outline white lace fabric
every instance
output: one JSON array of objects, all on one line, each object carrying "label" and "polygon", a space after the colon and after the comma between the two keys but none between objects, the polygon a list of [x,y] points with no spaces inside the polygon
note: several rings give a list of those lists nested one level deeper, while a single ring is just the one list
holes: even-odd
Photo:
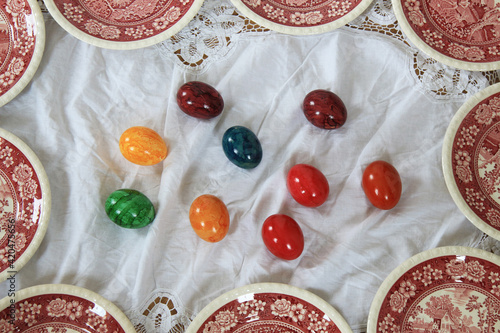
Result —
[{"label": "white lace fabric", "polygon": [[[285,282],[314,292],[341,312],[356,333],[365,331],[371,299],[391,269],[417,252],[444,245],[474,246],[500,255],[499,242],[482,234],[460,213],[447,192],[441,169],[441,145],[449,121],[461,104],[480,90],[499,81],[498,71],[480,72],[461,70],[442,65],[415,48],[405,37],[396,20],[389,0],[376,0],[364,14],[340,29],[316,36],[288,36],[271,31],[242,16],[228,0],[206,0],[198,14],[182,31],[154,47],[123,52],[95,48],[71,37],[46,14],[47,44],[40,70],[30,86],[0,112],[2,127],[14,132],[36,151],[47,171],[54,194],[51,224],[40,250],[16,278],[18,288],[45,283],[71,283],[93,290],[120,306],[140,333],[183,333],[198,311],[219,295],[238,286],[259,282]],[[359,185],[363,168],[375,158],[392,161],[402,175],[404,187],[402,200],[394,210],[385,213],[370,206]],[[142,230],[122,230],[110,222],[101,206],[111,191],[131,187],[146,193],[158,208],[154,224]],[[302,224],[306,239],[305,252],[299,261],[285,262],[272,257],[262,245],[258,228],[268,215],[286,212]],[[209,245],[195,236],[185,215],[193,199],[204,192],[219,195],[231,211],[231,231],[221,243]],[[122,131],[137,124],[153,128],[169,143],[169,155],[162,164],[147,169],[126,163],[116,148]],[[318,209],[305,209],[293,202],[283,184],[287,169],[296,163],[310,163],[323,170],[331,183],[329,203]],[[345,126],[334,133],[313,128],[300,113],[300,104],[306,93],[315,88],[335,90],[348,106],[348,119]],[[181,113],[174,98],[179,87],[188,80],[202,80],[216,87],[226,100],[223,115],[209,122],[200,122]],[[237,124],[253,129],[264,147],[264,160],[253,172],[241,171],[224,158],[219,141],[225,129]]]},{"label": "white lace fabric", "polygon": [[[196,74],[202,74],[207,71],[211,64],[230,56],[241,40],[263,38],[267,35],[276,33],[264,27],[258,25],[240,14],[229,0],[220,1],[205,1],[197,16],[182,31],[171,38],[156,45],[159,51],[167,59],[174,62],[184,70]],[[409,53],[408,71],[415,79],[419,88],[431,94],[437,99],[445,99],[469,97],[483,88],[499,80],[497,71],[477,72],[457,69],[441,64],[418,49],[409,42],[400,28],[392,9],[391,0],[376,0],[367,11],[341,29],[374,34],[385,36],[390,41],[398,44]]]}]

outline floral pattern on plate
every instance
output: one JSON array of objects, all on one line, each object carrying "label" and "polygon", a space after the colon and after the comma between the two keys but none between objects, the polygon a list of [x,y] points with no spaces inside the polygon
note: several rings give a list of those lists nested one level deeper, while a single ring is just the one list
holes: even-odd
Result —
[{"label": "floral pattern on plate", "polygon": [[69,32],[88,42],[99,46],[113,48],[134,48],[152,45],[166,39],[181,29],[196,14],[203,0],[47,0],[46,4],[49,11],[60,24]]},{"label": "floral pattern on plate", "polygon": [[[4,276],[20,269],[22,265],[33,254],[44,235],[48,222],[50,195],[45,174],[38,159],[20,140],[4,130],[0,130],[0,272]],[[21,266],[18,260],[22,260]]]},{"label": "floral pattern on plate", "polygon": [[285,33],[296,34],[311,34],[324,32],[338,28],[346,24],[355,18],[371,4],[371,0],[232,0],[233,4],[246,15],[257,23],[270,29]]},{"label": "floral pattern on plate", "polygon": [[328,304],[316,296],[304,290],[286,285],[274,283],[261,283],[238,288],[219,297],[202,310],[187,330],[188,333],[219,333],[228,332],[241,333],[245,332],[264,333],[272,332],[279,333],[302,333],[315,332],[328,333],[352,332],[342,317]]},{"label": "floral pattern on plate", "polygon": [[[35,55],[36,50],[44,47],[44,31],[42,15],[40,9],[36,3],[33,4],[26,0],[0,0],[1,5],[0,8],[0,105],[5,104],[18,94],[31,79],[36,68],[38,67],[41,55]],[[30,64],[35,69],[28,71]],[[11,90],[17,85],[18,87],[15,92]],[[21,80],[24,76],[25,80]]]},{"label": "floral pattern on plate", "polygon": [[490,87],[471,98],[456,114],[447,131],[443,153],[443,165],[448,187],[458,205],[468,218],[483,231],[496,238],[500,237],[500,85],[496,84]]},{"label": "floral pattern on plate", "polygon": [[404,263],[390,275],[381,287],[374,300],[370,314],[368,329],[368,333],[391,333],[395,332],[436,333],[466,332],[470,333],[489,332],[496,332],[500,326],[500,274],[499,257],[481,250],[474,249],[449,247],[430,250],[414,257]]},{"label": "floral pattern on plate", "polygon": [[118,333],[135,332],[132,325],[119,309],[111,303],[91,291],[78,287],[66,285],[43,285],[22,290],[2,300],[2,309],[0,313],[0,332],[55,333],[68,333],[72,332],[85,333]]},{"label": "floral pattern on plate", "polygon": [[500,6],[495,1],[457,0],[453,1],[443,0],[393,0],[396,15],[405,33],[424,51],[438,60],[452,66],[470,70],[491,69],[500,68]]}]

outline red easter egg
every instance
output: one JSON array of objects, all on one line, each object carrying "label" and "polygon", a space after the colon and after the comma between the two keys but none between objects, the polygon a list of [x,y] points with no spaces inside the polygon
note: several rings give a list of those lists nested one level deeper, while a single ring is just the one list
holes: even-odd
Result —
[{"label": "red easter egg", "polygon": [[329,185],[327,180],[323,173],[313,166],[306,164],[297,164],[290,169],[287,176],[287,188],[294,199],[301,204],[308,207],[317,207],[323,204],[327,200],[329,193]]},{"label": "red easter egg", "polygon": [[268,217],[265,221],[262,228],[262,237],[265,245],[272,254],[282,259],[291,260],[298,258],[304,250],[304,239],[302,231],[297,222],[289,216],[282,214],[276,214]]},{"label": "red easter egg", "polygon": [[384,161],[375,161],[368,165],[363,174],[362,181],[362,186],[365,194],[371,203],[376,207],[380,209],[387,210],[391,209],[396,206],[400,199],[402,191],[402,184],[400,176],[396,168],[389,163]]},{"label": "red easter egg", "polygon": [[306,118],[310,122],[315,126],[324,129],[328,129],[328,130],[340,128],[346,122],[347,116],[347,110],[342,100],[335,93],[325,90],[318,89],[320,90],[314,90],[307,94],[303,102],[303,111]]},{"label": "red easter egg", "polygon": [[192,81],[186,83],[180,87],[177,93],[177,101],[178,105],[183,112],[193,117],[203,119],[210,119],[216,117],[223,111],[224,105],[223,99],[219,92],[213,87],[205,83],[197,81]]}]

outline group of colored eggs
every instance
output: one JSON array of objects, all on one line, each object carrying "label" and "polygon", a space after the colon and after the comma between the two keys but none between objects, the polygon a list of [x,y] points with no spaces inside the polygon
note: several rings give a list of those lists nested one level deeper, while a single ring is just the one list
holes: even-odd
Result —
[{"label": "group of colored eggs", "polygon": [[[194,231],[202,239],[208,242],[219,242],[227,235],[230,223],[229,211],[223,201],[211,194],[203,194],[192,202],[189,212],[189,220]],[[293,218],[282,214],[276,214],[268,217],[263,223],[261,235],[265,245],[272,254],[287,261],[300,257],[304,247],[304,237],[300,226]],[[384,161],[375,161],[368,166],[363,173],[362,186],[367,197],[372,204],[381,209],[391,209],[399,202],[402,189],[400,175],[392,165]],[[140,192],[128,189],[122,189],[112,193],[106,202],[106,211],[111,220],[122,227],[131,228],[144,227],[153,221],[155,213],[151,201]],[[122,135],[119,144],[121,152],[126,159],[140,165],[152,165],[160,162],[167,157],[168,149],[163,139],[154,131],[148,128],[138,126],[127,129]],[[319,207],[327,200],[329,193],[329,184],[323,173],[311,165],[297,164],[290,169],[287,175],[287,188],[292,197],[300,204],[307,207]],[[214,88],[202,82],[192,81],[180,87],[177,94],[177,102],[181,110],[189,116],[205,120],[215,118],[223,112],[224,102],[219,92]],[[306,95],[302,105],[304,114],[307,120],[317,127],[331,130],[343,126],[347,117],[347,111],[341,99],[332,92],[325,90],[315,90]],[[255,168],[262,160],[262,147],[256,135],[244,126],[233,126],[226,131],[222,139],[222,147],[227,158],[238,167],[248,169]]]},{"label": "group of colored eggs", "polygon": [[[119,189],[110,194],[105,203],[105,210],[108,216],[113,222],[122,227],[132,229],[142,228],[152,223],[156,215],[153,203],[142,193],[133,189]],[[146,166],[157,164],[165,159],[168,153],[168,148],[165,142],[159,134],[150,128],[140,126],[136,126],[128,129],[122,133],[119,142],[119,147],[122,154],[129,161],[136,164]]]}]

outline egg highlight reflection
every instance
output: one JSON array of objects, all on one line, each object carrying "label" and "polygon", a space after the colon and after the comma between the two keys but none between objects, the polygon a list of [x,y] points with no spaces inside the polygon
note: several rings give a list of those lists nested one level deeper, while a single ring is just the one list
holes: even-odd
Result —
[{"label": "egg highlight reflection", "polygon": [[230,222],[229,214],[226,206],[223,201],[213,195],[205,194],[196,198],[192,203],[189,212],[189,218],[192,228],[199,237],[205,241],[213,243],[221,241],[228,233]]}]

